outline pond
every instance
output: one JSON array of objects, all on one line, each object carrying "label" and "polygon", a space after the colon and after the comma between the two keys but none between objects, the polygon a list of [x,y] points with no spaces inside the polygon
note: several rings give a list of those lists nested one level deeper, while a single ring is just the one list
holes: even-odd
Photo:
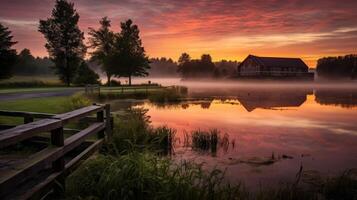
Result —
[{"label": "pond", "polygon": [[[153,104],[147,101],[139,102],[120,102],[114,103],[139,108],[146,109],[152,125],[156,127],[164,125],[177,130],[173,158],[178,161],[183,160],[192,160],[198,163],[203,163],[205,167],[212,168],[216,167],[225,170],[227,178],[233,182],[243,181],[248,187],[256,187],[294,181],[299,170],[313,173],[317,172],[323,175],[336,175],[348,169],[357,167],[357,88],[353,86],[336,87],[298,84],[231,84],[222,85],[201,83],[188,85],[189,100],[174,104]],[[207,130],[218,129],[221,137],[225,142],[219,143],[217,150],[196,150],[186,143],[187,137],[193,130]]]}]

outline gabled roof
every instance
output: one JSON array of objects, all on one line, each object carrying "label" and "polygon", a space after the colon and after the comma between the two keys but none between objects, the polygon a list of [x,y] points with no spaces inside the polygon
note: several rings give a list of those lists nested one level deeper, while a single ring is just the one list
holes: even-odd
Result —
[{"label": "gabled roof", "polygon": [[[254,61],[262,66],[269,67],[292,67],[308,69],[308,66],[299,58],[290,58],[272,57],[260,57],[252,55],[249,55],[245,60],[249,59],[253,59]],[[243,60],[242,65],[244,62]]]}]

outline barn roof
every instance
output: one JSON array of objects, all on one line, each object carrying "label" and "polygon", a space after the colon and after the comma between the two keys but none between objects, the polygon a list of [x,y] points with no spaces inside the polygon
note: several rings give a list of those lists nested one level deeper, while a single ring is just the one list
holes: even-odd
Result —
[{"label": "barn roof", "polygon": [[303,68],[307,69],[309,67],[299,58],[290,58],[272,57],[262,57],[251,55],[250,55],[245,59],[252,59],[259,64],[266,67],[292,67]]}]

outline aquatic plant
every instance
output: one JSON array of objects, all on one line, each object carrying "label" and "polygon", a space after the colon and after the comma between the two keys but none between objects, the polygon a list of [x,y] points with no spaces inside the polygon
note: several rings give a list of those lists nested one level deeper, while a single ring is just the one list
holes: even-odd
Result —
[{"label": "aquatic plant", "polygon": [[[217,129],[212,129],[208,131],[200,130],[201,129],[192,131],[191,136],[191,147],[195,150],[201,151],[206,152],[204,151],[209,151],[212,153],[216,153],[218,147],[222,147],[224,151],[227,151],[230,143],[228,134],[221,135],[220,131]],[[186,143],[188,142],[187,140]]]}]

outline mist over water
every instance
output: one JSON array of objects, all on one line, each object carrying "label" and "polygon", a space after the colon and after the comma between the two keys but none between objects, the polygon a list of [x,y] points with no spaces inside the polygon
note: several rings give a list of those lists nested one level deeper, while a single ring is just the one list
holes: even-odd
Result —
[{"label": "mist over water", "polygon": [[[326,175],[333,175],[357,166],[357,88],[355,82],[335,83],[248,81],[218,81],[212,80],[182,81],[177,78],[147,78],[133,79],[135,84],[149,81],[167,86],[172,85],[188,86],[188,100],[177,103],[165,104],[156,104],[148,102],[124,102],[125,106],[146,109],[153,126],[159,126],[166,125],[177,130],[174,155],[172,157],[178,161],[184,159],[192,160],[199,163],[204,163],[205,167],[212,168],[217,167],[226,171],[229,180],[235,182],[243,180],[249,187],[258,188],[260,184],[276,184],[294,181],[295,175],[302,166],[305,171],[316,172]],[[185,137],[194,130],[210,130],[218,129],[222,136],[226,136],[228,144],[219,146],[216,152],[195,151],[191,146],[184,145]],[[278,161],[268,164],[253,164],[249,161],[263,161],[273,156]],[[118,104],[123,106],[123,102],[119,100]],[[115,102],[112,108],[116,108]]]}]

